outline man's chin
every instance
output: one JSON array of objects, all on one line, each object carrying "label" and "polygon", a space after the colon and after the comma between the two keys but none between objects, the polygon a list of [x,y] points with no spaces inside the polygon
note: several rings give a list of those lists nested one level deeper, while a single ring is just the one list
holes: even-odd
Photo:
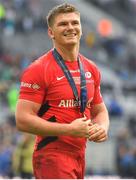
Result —
[{"label": "man's chin", "polygon": [[73,45],[74,46],[78,44],[78,42],[76,41],[68,41],[63,44],[68,45]]}]

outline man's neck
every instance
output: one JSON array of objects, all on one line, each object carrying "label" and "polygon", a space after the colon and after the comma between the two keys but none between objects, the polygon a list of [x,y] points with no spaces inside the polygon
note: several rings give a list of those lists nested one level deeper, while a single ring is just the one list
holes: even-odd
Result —
[{"label": "man's neck", "polygon": [[55,46],[55,47],[58,52],[62,57],[63,59],[67,61],[72,61],[70,62],[75,61],[76,61],[78,56],[79,51],[79,47],[76,46],[72,47],[74,46],[68,47],[66,47],[62,46],[64,47],[56,45]]}]

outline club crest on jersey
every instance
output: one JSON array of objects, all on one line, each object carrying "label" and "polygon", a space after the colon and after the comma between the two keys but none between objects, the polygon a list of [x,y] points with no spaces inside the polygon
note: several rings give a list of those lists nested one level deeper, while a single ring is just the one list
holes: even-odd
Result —
[{"label": "club crest on jersey", "polygon": [[91,72],[86,72],[85,75],[85,77],[89,79],[89,77],[90,79],[92,75]]}]

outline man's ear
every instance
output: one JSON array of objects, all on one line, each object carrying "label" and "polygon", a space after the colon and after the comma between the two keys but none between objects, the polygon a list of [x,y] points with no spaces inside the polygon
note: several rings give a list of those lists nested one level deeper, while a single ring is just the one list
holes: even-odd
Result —
[{"label": "man's ear", "polygon": [[53,32],[53,31],[49,26],[48,30],[48,34],[51,39],[54,39],[55,38]]}]

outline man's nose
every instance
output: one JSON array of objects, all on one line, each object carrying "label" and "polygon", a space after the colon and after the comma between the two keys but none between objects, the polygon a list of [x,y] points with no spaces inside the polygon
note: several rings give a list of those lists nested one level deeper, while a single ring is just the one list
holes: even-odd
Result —
[{"label": "man's nose", "polygon": [[73,29],[73,25],[70,23],[68,23],[68,29]]}]

